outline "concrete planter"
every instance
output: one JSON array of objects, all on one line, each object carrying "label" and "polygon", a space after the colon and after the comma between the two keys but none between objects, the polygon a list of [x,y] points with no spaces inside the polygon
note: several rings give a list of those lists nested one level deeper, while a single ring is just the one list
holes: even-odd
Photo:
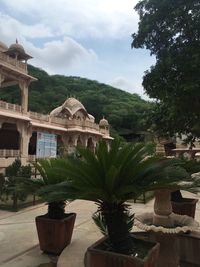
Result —
[{"label": "concrete planter", "polygon": [[45,252],[54,254],[59,255],[66,246],[70,244],[74,226],[76,215],[75,213],[68,213],[70,214],[66,214],[66,218],[60,220],[50,219],[45,216],[46,215],[38,216],[36,218],[36,224],[38,235],[40,245],[40,249]]},{"label": "concrete planter", "polygon": [[194,218],[195,216],[196,204],[198,201],[198,199],[183,198],[182,201],[177,202],[171,201],[172,205],[172,211],[177,214],[184,215],[186,215]]},{"label": "concrete planter", "polygon": [[103,238],[101,239],[87,249],[85,256],[85,267],[156,267],[157,265],[157,261],[159,253],[159,245],[160,244],[147,241],[137,238],[133,235],[133,236],[137,241],[138,242],[152,244],[153,246],[154,247],[150,248],[147,254],[143,259],[136,257],[131,256],[112,252],[99,249],[99,246],[107,239]]}]

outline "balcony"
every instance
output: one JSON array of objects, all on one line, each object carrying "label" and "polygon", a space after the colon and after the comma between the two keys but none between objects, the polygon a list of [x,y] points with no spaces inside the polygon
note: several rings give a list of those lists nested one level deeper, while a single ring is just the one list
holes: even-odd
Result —
[{"label": "balcony", "polygon": [[0,64],[10,68],[11,68],[15,67],[13,68],[17,69],[22,72],[27,74],[27,64],[15,59],[10,57],[2,52],[0,52]]}]

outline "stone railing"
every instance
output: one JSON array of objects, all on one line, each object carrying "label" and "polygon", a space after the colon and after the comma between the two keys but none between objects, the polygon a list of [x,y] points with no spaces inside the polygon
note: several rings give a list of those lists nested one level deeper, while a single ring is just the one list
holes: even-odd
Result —
[{"label": "stone railing", "polygon": [[4,53],[2,52],[0,52],[0,62],[8,66],[13,66],[23,72],[27,73],[27,64],[15,59],[10,57]]},{"label": "stone railing", "polygon": [[20,150],[16,150],[10,149],[11,150],[4,149],[0,149],[0,158],[4,158],[13,157],[15,158],[20,156]]},{"label": "stone railing", "polygon": [[8,103],[4,101],[0,100],[0,109],[12,111],[17,112],[21,112],[21,106],[16,104]]},{"label": "stone railing", "polygon": [[41,114],[42,113],[32,112],[30,110],[29,115],[30,118],[39,121],[37,120],[45,122],[49,122],[49,115]]}]

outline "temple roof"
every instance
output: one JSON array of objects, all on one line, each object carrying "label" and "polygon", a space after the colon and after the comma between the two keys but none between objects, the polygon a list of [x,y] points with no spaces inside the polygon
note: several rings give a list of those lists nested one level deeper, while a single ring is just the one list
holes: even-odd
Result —
[{"label": "temple roof", "polygon": [[18,43],[17,39],[16,42],[16,43],[10,45],[10,46],[6,52],[5,50],[5,54],[10,55],[8,56],[13,57],[15,58],[17,55],[17,59],[20,60],[27,60],[33,57],[31,57],[31,56],[26,53],[22,45]]},{"label": "temple roof", "polygon": [[88,118],[88,114],[85,108],[81,102],[74,98],[69,98],[63,103],[64,104],[60,106],[51,111],[50,115],[53,116],[59,116],[60,113],[64,111],[66,111],[71,117],[78,111],[82,111]]},{"label": "temple roof", "polygon": [[100,121],[99,124],[100,128],[101,127],[109,126],[109,124],[107,120],[103,117]]}]

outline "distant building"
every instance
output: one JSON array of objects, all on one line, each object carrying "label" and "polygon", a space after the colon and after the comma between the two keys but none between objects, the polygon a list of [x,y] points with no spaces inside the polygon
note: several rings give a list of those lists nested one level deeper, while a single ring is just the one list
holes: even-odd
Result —
[{"label": "distant building", "polygon": [[185,140],[186,136],[182,135],[182,138],[181,138],[177,136],[173,138],[169,139],[163,138],[157,138],[155,139],[156,147],[156,153],[161,155],[166,156],[183,157],[189,159],[194,159],[194,158],[199,160],[200,158],[200,146],[199,141],[194,142],[194,147],[190,147],[190,145],[184,143],[184,138]]},{"label": "distant building", "polygon": [[107,120],[103,118],[97,125],[95,122],[95,118],[89,114],[83,105],[76,98],[69,98],[60,106],[54,109],[51,113],[46,115],[28,111],[28,88],[30,83],[38,80],[27,73],[27,60],[33,58],[27,54],[22,46],[17,42],[8,48],[4,43],[0,42],[0,86],[2,89],[14,85],[18,85],[21,92],[21,104],[19,105],[8,103],[0,100],[0,170],[11,164],[15,158],[21,158],[23,164],[26,164],[29,160],[33,160],[36,158],[55,157],[59,154],[73,152],[77,145],[90,148],[93,152],[99,140],[104,139],[108,144],[113,139],[109,133],[109,124]]}]

